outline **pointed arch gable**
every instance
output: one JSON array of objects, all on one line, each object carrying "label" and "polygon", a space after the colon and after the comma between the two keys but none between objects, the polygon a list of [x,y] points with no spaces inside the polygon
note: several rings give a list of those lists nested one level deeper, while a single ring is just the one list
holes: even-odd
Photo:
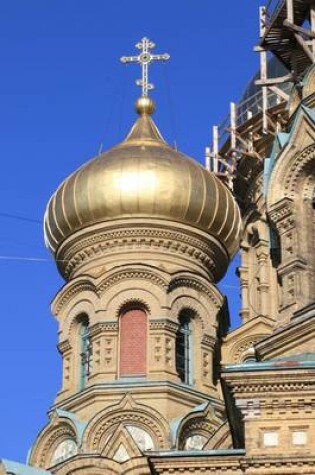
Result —
[{"label": "pointed arch gable", "polygon": [[285,147],[280,152],[276,158],[273,168],[270,172],[267,194],[267,210],[270,211],[275,204],[286,197],[291,198],[296,188],[296,181],[310,161],[313,161],[315,152],[315,124],[314,120],[310,118],[306,108],[301,108],[292,127]]},{"label": "pointed arch gable", "polygon": [[82,441],[82,436],[85,429],[86,425],[71,413],[67,411],[56,410],[51,413],[49,422],[39,434],[31,450],[28,461],[29,464],[42,468],[48,468],[50,465],[50,460],[57,445],[64,440],[70,438],[76,441],[78,448]]},{"label": "pointed arch gable", "polygon": [[135,402],[131,395],[127,393],[118,404],[111,406],[96,414],[89,423],[84,433],[82,445],[85,451],[100,452],[105,443],[108,439],[108,436],[113,433],[113,428],[121,424],[134,424],[147,430],[154,440],[157,449],[167,448],[168,444],[169,425],[162,415],[157,411],[151,407]]},{"label": "pointed arch gable", "polygon": [[205,445],[207,440],[213,437],[217,430],[227,421],[222,411],[216,410],[210,402],[196,407],[177,422],[176,432],[174,434],[176,447],[180,450],[184,449],[185,443],[188,437],[195,435],[202,435]]},{"label": "pointed arch gable", "polygon": [[51,304],[52,313],[57,317],[63,314],[64,311],[69,311],[69,305],[73,307],[73,299],[76,303],[77,296],[82,294],[86,295],[88,300],[94,302],[98,299],[97,290],[95,284],[91,278],[86,276],[81,276],[77,278],[70,281],[66,283],[58,293],[53,300]]}]

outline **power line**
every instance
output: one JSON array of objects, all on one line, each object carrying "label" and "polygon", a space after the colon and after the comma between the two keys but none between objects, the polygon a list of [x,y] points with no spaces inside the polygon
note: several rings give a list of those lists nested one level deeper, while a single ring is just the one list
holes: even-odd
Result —
[{"label": "power line", "polygon": [[23,261],[42,262],[46,262],[50,261],[51,263],[51,259],[45,258],[34,257],[22,256],[16,256],[4,255],[0,255],[0,260],[17,261]]},{"label": "power line", "polygon": [[42,224],[42,221],[36,219],[30,218],[24,216],[13,214],[8,213],[0,212],[0,217],[1,217],[18,220],[28,222],[39,224]]}]

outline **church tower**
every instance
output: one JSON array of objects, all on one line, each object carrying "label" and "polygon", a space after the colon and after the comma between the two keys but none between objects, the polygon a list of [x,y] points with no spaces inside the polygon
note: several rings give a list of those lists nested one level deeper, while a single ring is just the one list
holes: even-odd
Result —
[{"label": "church tower", "polygon": [[[35,440],[26,465],[4,460],[0,461],[0,475],[202,475],[209,473],[216,475],[315,475],[315,303],[315,260],[314,256],[315,228],[315,4],[299,0],[280,0],[273,12],[261,9],[262,28],[260,45],[262,90],[231,108],[230,136],[219,151],[218,142],[209,156],[212,172],[166,143],[152,118],[156,106],[148,93],[154,87],[149,82],[149,66],[152,61],[167,60],[168,54],[152,54],[154,44],[145,37],[136,45],[140,55],[121,58],[123,62],[140,63],[142,69],[141,96],[136,102],[137,119],[123,142],[85,163],[61,184],[48,203],[45,218],[45,240],[66,283],[52,302],[52,310],[59,324],[59,349],[63,363],[61,387],[49,412],[49,421]],[[242,263],[239,269],[242,303],[240,327],[228,332],[229,318],[226,300],[216,287],[240,245]],[[271,49],[291,74],[277,77],[277,62],[270,61],[268,69],[275,77],[267,78],[267,53]],[[255,77],[248,90],[251,95],[258,82]],[[288,92],[284,84],[295,79]],[[228,186],[232,186],[239,208]]]},{"label": "church tower", "polygon": [[154,45],[146,37],[137,46],[141,50],[139,56],[121,58],[126,62],[136,61],[142,65],[142,94],[136,103],[138,118],[125,139],[116,146],[86,163],[64,181],[50,199],[45,216],[45,239],[66,282],[53,301],[52,310],[59,324],[59,348],[63,363],[62,386],[50,411],[50,420],[33,445],[29,460],[31,465],[57,474],[92,473],[151,473],[146,454],[168,450],[230,449],[232,441],[217,371],[220,358],[220,342],[228,328],[228,313],[224,297],[216,287],[238,247],[240,231],[240,216],[238,207],[230,191],[219,179],[196,162],[167,144],[153,121],[154,101],[149,97],[148,66],[152,60],[166,60],[169,55],[153,55],[151,51]]}]

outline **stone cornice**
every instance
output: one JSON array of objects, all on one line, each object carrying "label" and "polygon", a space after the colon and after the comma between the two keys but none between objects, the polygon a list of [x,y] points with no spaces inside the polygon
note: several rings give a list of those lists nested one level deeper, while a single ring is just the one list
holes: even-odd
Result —
[{"label": "stone cornice", "polygon": [[292,200],[286,197],[281,200],[277,203],[269,210],[268,215],[273,224],[276,226],[280,233],[284,232],[289,229],[291,229],[294,225],[295,221],[293,213],[293,204]]},{"label": "stone cornice", "polygon": [[[243,415],[260,415],[262,411],[269,411],[287,413],[292,411],[299,412],[300,409],[304,413],[307,411],[313,412],[315,407],[315,402],[313,397],[314,391],[312,393],[308,398],[300,394],[301,397],[291,398],[286,395],[284,399],[282,395],[278,398],[273,395],[268,398],[264,395],[262,399],[255,398],[250,390],[243,397],[236,400],[236,406],[241,410]],[[292,392],[293,390],[299,391],[304,390],[298,385],[291,387]]]},{"label": "stone cornice", "polygon": [[94,325],[90,327],[90,333],[91,337],[98,335],[104,332],[117,332],[119,327],[118,322],[113,321],[110,321],[106,322],[99,322]]},{"label": "stone cornice", "polygon": [[[236,399],[244,400],[263,397],[264,405],[273,404],[276,406],[280,404],[284,404],[284,401],[288,401],[288,406],[295,404],[300,404],[301,398],[306,405],[306,400],[315,405],[315,365],[311,368],[299,368],[295,365],[290,364],[290,362],[276,362],[275,368],[265,369],[258,372],[253,368],[245,373],[242,370],[241,365],[237,365],[236,372],[228,372],[228,368],[221,373],[222,378],[233,395]],[[279,364],[278,368],[276,364]]]},{"label": "stone cornice", "polygon": [[216,338],[215,338],[212,336],[204,334],[202,338],[201,344],[209,347],[214,348],[216,342]]},{"label": "stone cornice", "polygon": [[290,348],[295,344],[298,352],[298,347],[302,339],[315,339],[315,313],[312,313],[304,317],[302,315],[293,319],[287,326],[280,329],[262,340],[255,345],[256,350],[259,356],[262,360],[274,357],[285,352],[285,348]]},{"label": "stone cornice", "polygon": [[212,406],[220,410],[224,410],[223,402],[218,399],[212,397],[208,394],[197,390],[192,387],[178,383],[169,381],[157,381],[144,378],[143,380],[118,380],[112,383],[100,384],[95,384],[86,388],[80,392],[70,396],[57,403],[49,409],[52,410],[60,408],[62,409],[71,411],[74,406],[77,408],[84,407],[94,396],[95,401],[98,397],[102,399],[105,393],[120,394],[124,394],[132,388],[133,394],[137,394],[137,391],[148,392],[152,395],[156,392],[167,391],[179,398],[182,398],[184,393],[191,401],[195,401],[196,405],[199,405],[201,399],[205,402],[211,402]]},{"label": "stone cornice", "polygon": [[217,450],[215,451],[203,451],[187,452],[181,451],[171,453],[169,452],[163,452],[159,454],[147,454],[151,463],[158,474],[179,472],[188,473],[217,473],[221,475],[223,473],[232,473],[236,475],[243,475],[249,469],[258,469],[262,470],[267,469],[271,475],[277,474],[281,468],[286,470],[286,474],[294,475],[301,473],[312,475],[314,474],[315,456],[285,456],[282,452],[281,456],[256,456],[246,457],[244,451],[240,450],[231,451]]},{"label": "stone cornice", "polygon": [[177,229],[175,225],[166,224],[157,226],[153,222],[150,227],[127,223],[123,226],[112,228],[101,225],[77,233],[63,243],[57,254],[57,260],[60,271],[68,280],[81,266],[90,261],[112,255],[115,252],[146,251],[151,250],[172,254],[173,258],[178,255],[194,261],[204,268],[209,272],[219,277],[224,271],[228,262],[228,257],[225,250],[216,239],[195,229]]},{"label": "stone cornice", "polygon": [[291,205],[282,203],[281,206],[280,206],[269,212],[269,216],[272,222],[276,224],[292,215],[292,212]]},{"label": "stone cornice", "polygon": [[289,273],[295,272],[299,270],[304,270],[307,268],[307,264],[304,259],[300,258],[294,258],[294,257],[290,259],[291,260],[283,263],[278,266],[278,276],[282,276]]},{"label": "stone cornice", "polygon": [[156,320],[152,320],[149,322],[149,326],[150,330],[165,330],[169,331],[175,334],[178,328],[178,323],[168,319],[154,319]]},{"label": "stone cornice", "polygon": [[64,353],[71,350],[71,348],[72,348],[70,343],[69,340],[64,340],[58,344],[58,349],[61,354],[65,354]]}]

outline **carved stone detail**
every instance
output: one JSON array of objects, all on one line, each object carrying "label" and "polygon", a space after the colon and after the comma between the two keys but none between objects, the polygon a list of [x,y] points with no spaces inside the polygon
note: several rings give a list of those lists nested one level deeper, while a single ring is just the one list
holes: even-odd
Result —
[{"label": "carved stone detail", "polygon": [[64,340],[58,344],[58,350],[59,350],[61,354],[63,354],[71,350],[72,348],[72,347],[69,340]]},{"label": "carved stone detail", "polygon": [[172,362],[173,360],[173,354],[174,352],[172,339],[168,337],[166,337],[165,342],[165,362],[167,366],[173,366]]},{"label": "carved stone detail", "polygon": [[167,282],[163,279],[152,272],[144,271],[127,271],[125,270],[121,272],[112,276],[105,280],[98,286],[97,291],[99,295],[101,294],[110,287],[124,280],[130,279],[133,280],[147,280],[151,281],[159,286],[163,288],[167,288]]},{"label": "carved stone detail", "polygon": [[189,421],[183,428],[180,434],[179,443],[179,448],[184,448],[187,439],[192,436],[197,434],[202,435],[208,438],[214,433],[216,426],[210,421],[203,418],[197,417],[199,418],[194,418]]},{"label": "carved stone detail", "polygon": [[159,363],[161,360],[163,351],[162,344],[162,338],[161,336],[158,336],[154,337],[154,356],[155,362]]},{"label": "carved stone detail", "polygon": [[66,439],[69,438],[76,440],[76,435],[73,429],[68,425],[62,425],[55,429],[52,433],[46,440],[42,449],[40,449],[40,458],[38,462],[40,467],[45,467],[49,466],[50,455],[53,451],[55,447],[57,441],[61,442]]},{"label": "carved stone detail", "polygon": [[105,363],[105,367],[109,367],[113,364],[114,352],[114,339],[109,337],[105,339],[105,351],[104,349],[105,355],[104,359]]},{"label": "carved stone detail", "polygon": [[292,212],[291,206],[287,205],[280,208],[270,212],[269,216],[273,223],[277,224],[280,220],[284,220],[282,219],[289,217],[287,216],[291,216]]},{"label": "carved stone detail", "polygon": [[204,334],[202,338],[202,344],[203,344],[212,348],[214,347],[216,339],[212,336]]},{"label": "carved stone detail", "polygon": [[[233,385],[233,393],[253,393],[278,392],[280,393],[285,391],[298,393],[302,391],[315,391],[315,381],[309,381],[307,382],[292,382],[266,383],[258,385],[247,383],[241,383]],[[288,399],[288,406],[292,405],[292,401]],[[312,404],[315,405],[315,400],[312,400]],[[274,401],[277,402],[276,398]],[[296,400],[299,402],[299,399]]]},{"label": "carved stone detail", "polygon": [[106,435],[107,431],[112,429],[115,425],[122,423],[127,424],[134,424],[144,428],[146,430],[151,429],[149,430],[153,432],[157,439],[160,447],[163,447],[165,442],[163,434],[158,426],[153,419],[149,417],[142,413],[135,411],[125,411],[115,416],[108,419],[102,424],[101,423],[97,430],[93,435],[92,446],[93,451],[98,452],[102,444],[102,440]]},{"label": "carved stone detail", "polygon": [[208,296],[212,302],[218,309],[221,308],[222,304],[219,300],[215,295],[214,292],[211,292],[210,287],[210,282],[208,287],[204,284],[192,278],[181,277],[175,279],[170,283],[169,288],[169,292],[171,292],[177,288],[181,287],[185,287],[192,288]]},{"label": "carved stone detail", "polygon": [[205,379],[209,379],[210,375],[211,367],[211,354],[208,352],[203,352],[202,357],[202,372],[203,376]]},{"label": "carved stone detail", "polygon": [[149,326],[150,330],[165,330],[174,333],[176,332],[178,328],[178,324],[169,320],[152,320],[149,322]]},{"label": "carved stone detail", "polygon": [[97,335],[103,332],[117,332],[119,327],[118,324],[118,322],[112,321],[110,322],[101,322],[97,323],[90,328],[90,335],[93,336]]},{"label": "carved stone detail", "polygon": [[291,200],[287,198],[285,198],[282,200],[270,210],[269,215],[270,218],[278,230],[280,234],[288,231],[293,228],[295,224],[295,220],[293,210],[293,204]]},{"label": "carved stone detail", "polygon": [[63,307],[65,305],[74,297],[81,294],[86,291],[88,291],[96,294],[96,289],[92,282],[84,281],[86,282],[79,282],[75,283],[71,286],[70,286],[68,290],[62,293],[61,292],[61,297],[57,297],[54,306],[55,313],[58,314]]},{"label": "carved stone detail", "polygon": [[[221,252],[223,260],[224,258],[224,252],[218,243],[206,241],[185,233],[175,231],[156,228],[152,227],[146,228],[122,229],[113,231],[95,230],[93,234],[90,233],[79,237],[74,236],[63,244],[58,252],[59,267],[66,278],[70,277],[76,269],[87,261],[100,256],[111,253],[115,250],[135,250],[144,248],[149,249],[154,248],[155,251],[159,249],[177,254],[181,254],[185,255],[190,259],[197,261],[211,272],[215,272],[216,266],[214,261],[215,255]],[[213,248],[218,248],[215,253]]]},{"label": "carved stone detail", "polygon": [[267,335],[253,335],[250,337],[240,342],[233,351],[233,361],[236,365],[237,364],[242,362],[242,355],[243,355],[259,341]]},{"label": "carved stone detail", "polygon": [[315,145],[313,144],[304,149],[301,153],[296,155],[290,167],[290,169],[285,181],[285,189],[291,199],[295,199],[294,198],[299,189],[298,182],[302,174],[311,166],[313,161],[315,161]]}]

